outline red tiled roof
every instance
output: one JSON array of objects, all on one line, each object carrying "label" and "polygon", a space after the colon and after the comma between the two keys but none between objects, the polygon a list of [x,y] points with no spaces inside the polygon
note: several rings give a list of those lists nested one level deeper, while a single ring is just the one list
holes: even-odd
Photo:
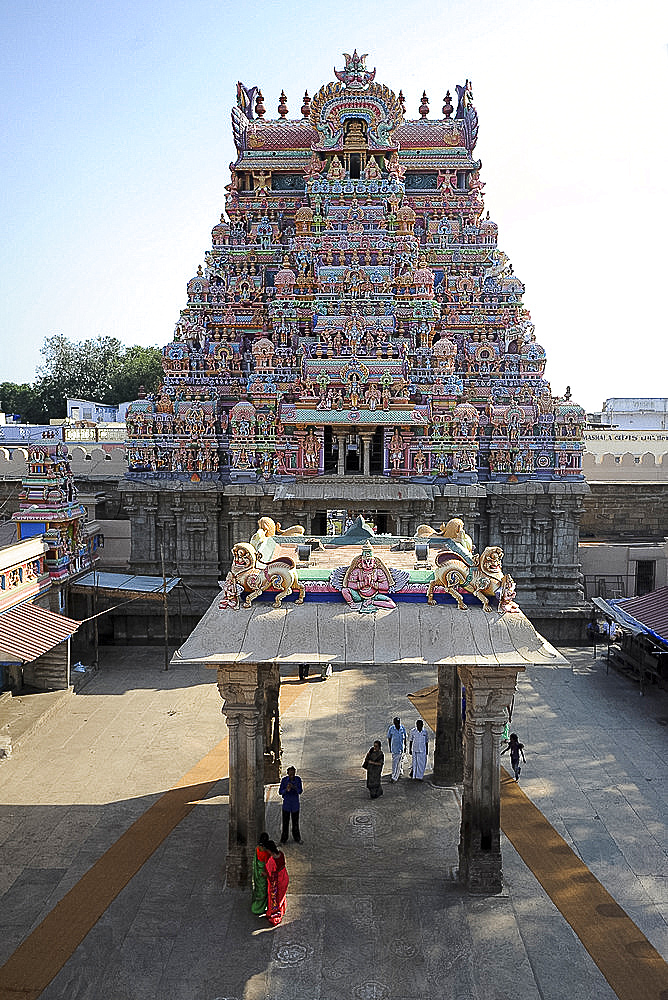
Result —
[{"label": "red tiled roof", "polygon": [[618,606],[625,612],[650,629],[663,639],[668,642],[668,587],[664,587],[643,596],[625,599],[618,602]]},{"label": "red tiled roof", "polygon": [[49,611],[29,603],[13,607],[0,615],[0,660],[11,662],[30,662],[71,636],[79,628],[80,622]]},{"label": "red tiled roof", "polygon": [[305,149],[310,150],[311,146],[319,140],[319,133],[306,121],[270,121],[261,120],[252,122],[247,131],[247,139],[248,151],[268,149],[288,150],[293,149]]},{"label": "red tiled roof", "polygon": [[460,147],[464,146],[463,126],[456,120],[443,122],[430,120],[410,121],[405,120],[395,131],[393,135],[393,142],[399,143],[402,149],[442,147]]}]

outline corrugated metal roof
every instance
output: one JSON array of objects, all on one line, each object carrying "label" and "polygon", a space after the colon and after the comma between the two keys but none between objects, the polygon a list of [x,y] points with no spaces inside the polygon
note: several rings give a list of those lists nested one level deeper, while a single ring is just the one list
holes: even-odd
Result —
[{"label": "corrugated metal roof", "polygon": [[668,642],[668,587],[664,587],[643,596],[625,599],[618,601],[618,607],[652,631],[664,642]]},{"label": "corrugated metal roof", "polygon": [[[96,589],[114,592],[121,591],[128,593],[138,594],[143,593],[150,594],[163,592],[163,578],[156,576],[146,576],[107,572],[93,571],[73,581],[72,586],[81,589]],[[180,581],[179,577],[166,577],[165,587],[168,594]]]},{"label": "corrugated metal roof", "polygon": [[26,603],[9,609],[0,615],[0,660],[12,663],[30,662],[57,645],[75,633],[81,623],[44,609],[30,603]]}]

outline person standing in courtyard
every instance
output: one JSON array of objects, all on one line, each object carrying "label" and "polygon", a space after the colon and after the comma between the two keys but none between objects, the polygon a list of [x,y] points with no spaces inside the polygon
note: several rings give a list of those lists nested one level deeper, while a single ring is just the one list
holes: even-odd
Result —
[{"label": "person standing in courtyard", "polygon": [[372,799],[376,798],[383,795],[383,790],[381,784],[381,779],[384,760],[384,755],[381,748],[381,744],[380,740],[376,740],[368,751],[362,766],[367,772],[366,785]]},{"label": "person standing in courtyard", "polygon": [[388,745],[392,755],[392,772],[391,779],[392,783],[396,783],[402,775],[403,771],[403,760],[406,749],[407,736],[405,727],[401,723],[399,717],[395,717],[392,724],[388,729],[387,737],[388,739]]},{"label": "person standing in courtyard", "polygon": [[423,780],[427,762],[428,750],[428,735],[426,731],[423,727],[423,719],[418,719],[409,736],[409,751],[412,756],[412,764],[411,775],[414,780]]},{"label": "person standing in courtyard", "polygon": [[516,733],[511,733],[508,744],[500,754],[510,751],[510,760],[515,776],[515,780],[519,782],[519,777],[521,772],[520,759],[520,755],[524,763],[526,763],[524,752],[524,744],[520,742]]},{"label": "person standing in courtyard", "polygon": [[266,864],[271,854],[268,846],[270,842],[267,832],[264,832],[260,835],[253,860],[251,876],[252,884],[252,894],[251,909],[254,914],[261,916],[266,913],[268,900],[268,889]]},{"label": "person standing in courtyard", "polygon": [[267,902],[266,917],[274,927],[281,922],[286,910],[286,893],[289,882],[289,878],[285,863],[285,858],[283,853],[271,839],[265,846],[269,853],[269,857],[265,865],[267,877]]},{"label": "person standing in courtyard", "polygon": [[289,767],[279,786],[279,794],[283,797],[282,816],[282,832],[280,840],[281,844],[287,843],[290,824],[292,822],[292,834],[295,842],[302,843],[299,824],[300,804],[300,797],[303,791],[302,779],[296,775],[295,767]]}]

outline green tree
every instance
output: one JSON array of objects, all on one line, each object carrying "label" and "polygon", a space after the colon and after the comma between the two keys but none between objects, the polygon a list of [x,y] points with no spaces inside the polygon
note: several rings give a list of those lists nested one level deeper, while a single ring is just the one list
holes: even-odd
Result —
[{"label": "green tree", "polygon": [[6,413],[11,414],[16,413],[20,415],[23,422],[32,423],[48,423],[49,415],[38,392],[32,384],[17,384],[3,381],[0,385],[0,408]]},{"label": "green tree", "polygon": [[164,373],[162,365],[162,351],[156,347],[145,347],[136,345],[125,349],[121,359],[121,366],[114,378],[112,392],[113,397],[106,401],[117,403],[136,399],[141,385],[149,395],[157,390],[162,380]]},{"label": "green tree", "polygon": [[127,348],[115,337],[91,338],[76,344],[61,333],[46,339],[41,350],[45,360],[38,370],[35,390],[45,410],[54,418],[66,416],[66,398],[79,398],[99,402],[113,404],[136,398],[141,384],[150,393],[156,389],[162,377],[161,351],[155,347],[134,346]]}]

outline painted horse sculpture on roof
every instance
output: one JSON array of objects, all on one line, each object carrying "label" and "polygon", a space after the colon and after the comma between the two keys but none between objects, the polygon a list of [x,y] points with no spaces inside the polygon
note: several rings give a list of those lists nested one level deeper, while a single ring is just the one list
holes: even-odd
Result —
[{"label": "painted horse sculpture on roof", "polygon": [[238,543],[232,549],[233,562],[227,577],[222,585],[223,595],[218,608],[239,608],[240,593],[247,593],[242,607],[249,608],[252,601],[268,590],[278,591],[272,606],[279,608],[283,599],[294,590],[298,591],[298,597],[295,604],[303,604],[305,595],[305,589],[298,579],[295,561],[287,555],[272,560],[265,564],[259,561],[257,552],[253,546],[248,543]]},{"label": "painted horse sculpture on roof", "polygon": [[515,586],[511,576],[502,572],[503,550],[498,546],[487,546],[480,556],[462,552],[461,546],[455,544],[438,554],[435,560],[434,578],[429,585],[427,592],[427,602],[431,605],[435,605],[434,589],[439,586],[455,599],[460,610],[465,610],[466,606],[459,591],[461,589],[471,594],[481,602],[485,611],[492,611],[488,597],[497,597],[500,611],[515,611],[518,606],[514,604]]}]

